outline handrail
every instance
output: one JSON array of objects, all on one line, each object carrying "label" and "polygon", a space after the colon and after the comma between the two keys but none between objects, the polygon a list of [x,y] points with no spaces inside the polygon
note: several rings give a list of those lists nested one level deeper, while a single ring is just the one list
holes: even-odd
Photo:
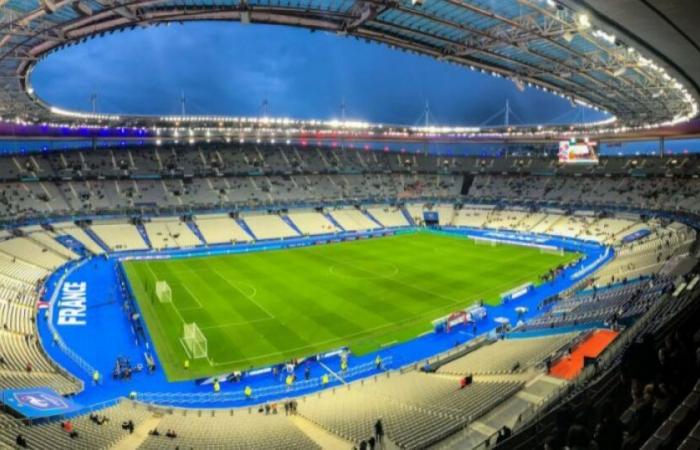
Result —
[{"label": "handrail", "polygon": [[[142,402],[150,404],[170,404],[174,403],[187,404],[216,403],[242,401],[247,400],[243,390],[200,393],[174,392],[150,392],[136,393],[135,398]],[[295,382],[290,387],[283,385],[271,386],[255,389],[251,398],[253,402],[258,403],[263,400],[294,393],[317,387],[322,386],[322,381],[321,377]],[[368,362],[350,368],[345,372],[338,375],[343,379],[350,378],[370,372],[376,369],[376,363]],[[381,361],[384,367],[390,367],[393,361],[393,356],[387,356]]]}]

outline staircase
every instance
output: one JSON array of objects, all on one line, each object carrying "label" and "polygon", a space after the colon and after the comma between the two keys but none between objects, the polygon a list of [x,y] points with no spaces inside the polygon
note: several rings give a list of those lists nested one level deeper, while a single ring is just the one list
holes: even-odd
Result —
[{"label": "staircase", "polygon": [[369,211],[365,209],[361,209],[362,213],[373,222],[376,224],[381,228],[385,228],[385,226],[370,213],[369,212]]},{"label": "staircase", "polygon": [[87,227],[86,226],[83,230],[90,238],[106,252],[111,252],[111,248],[106,244],[99,237],[91,228]]},{"label": "staircase", "polygon": [[142,422],[135,428],[133,433],[128,434],[113,445],[111,448],[115,450],[120,450],[135,449],[140,447],[145,442],[149,435],[149,431],[157,428],[161,421],[162,417],[153,416]]},{"label": "staircase", "polygon": [[207,243],[203,235],[199,229],[194,221],[189,220],[185,221],[185,222],[189,229],[196,235],[203,245],[207,245]]},{"label": "staircase", "polygon": [[323,213],[324,217],[329,221],[336,227],[340,230],[342,231],[346,231],[335,219],[330,213]]},{"label": "staircase", "polygon": [[73,252],[83,257],[93,255],[82,243],[78,241],[70,235],[57,235],[53,238],[62,245]]},{"label": "staircase", "polygon": [[474,180],[474,176],[472,175],[464,175],[463,177],[463,181],[462,186],[460,191],[461,195],[468,195]]},{"label": "staircase", "polygon": [[257,238],[247,224],[243,219],[235,219],[236,223],[248,234],[255,240],[257,240]]},{"label": "staircase", "polygon": [[353,443],[344,439],[339,436],[329,432],[311,421],[299,415],[290,416],[290,421],[303,432],[320,447],[324,449],[352,449]]},{"label": "staircase", "polygon": [[135,225],[142,238],[149,248],[153,248],[153,247],[147,233],[143,223],[138,223]]},{"label": "staircase", "polygon": [[416,225],[413,219],[404,206],[400,208],[402,214],[403,214],[410,226],[414,226]]},{"label": "staircase", "polygon": [[297,233],[301,236],[305,235],[304,234],[290,218],[286,215],[280,215],[281,219],[286,223]]}]

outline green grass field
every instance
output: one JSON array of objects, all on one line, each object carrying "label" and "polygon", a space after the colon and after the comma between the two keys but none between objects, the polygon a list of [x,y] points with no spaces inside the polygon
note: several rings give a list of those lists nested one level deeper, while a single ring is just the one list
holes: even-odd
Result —
[{"label": "green grass field", "polygon": [[[577,258],[575,254],[546,254],[528,247],[478,245],[468,239],[427,232],[419,232],[375,239],[246,254],[152,261],[130,261],[123,263],[168,379],[174,381],[245,369],[314,354],[347,345],[357,354],[375,350],[383,344],[410,339],[430,329],[432,320],[468,306],[480,299],[497,304],[501,293],[529,281],[534,282],[549,269]],[[207,338],[209,358],[192,361],[188,372],[181,367],[187,355],[180,341],[184,322],[196,322]],[[173,303],[160,303],[152,294],[155,280],[166,280],[172,288]]]}]

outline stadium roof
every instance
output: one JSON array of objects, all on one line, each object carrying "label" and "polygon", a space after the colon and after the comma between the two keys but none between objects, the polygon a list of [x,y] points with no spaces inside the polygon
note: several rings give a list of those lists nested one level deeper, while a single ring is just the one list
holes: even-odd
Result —
[{"label": "stadium roof", "polygon": [[[432,56],[441,60],[510,79],[520,88],[531,85],[568,98],[573,102],[607,111],[616,119],[615,127],[622,130],[680,123],[696,116],[698,111],[700,69],[698,45],[684,37],[675,20],[682,21],[690,28],[694,14],[659,15],[654,7],[639,7],[639,1],[571,0],[291,0],[280,2],[258,0],[0,0],[0,117],[23,122],[108,123],[115,125],[164,126],[183,119],[82,114],[60,110],[44,103],[35,95],[29,80],[33,66],[50,52],[114,31],[173,22],[200,20],[227,20],[291,25],[329,31],[384,43],[396,48]],[[698,9],[690,0],[654,1],[644,0],[642,4],[672,5]]]}]

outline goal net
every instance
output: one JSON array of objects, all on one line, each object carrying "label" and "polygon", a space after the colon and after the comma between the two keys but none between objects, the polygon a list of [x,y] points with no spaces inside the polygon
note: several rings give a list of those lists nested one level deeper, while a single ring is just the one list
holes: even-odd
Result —
[{"label": "goal net", "polygon": [[486,245],[494,247],[498,245],[499,242],[493,239],[476,237],[472,237],[472,239],[476,245]]},{"label": "goal net", "polygon": [[159,301],[164,303],[172,301],[172,293],[171,289],[169,285],[166,281],[156,281],[155,288],[155,294]]},{"label": "goal net", "polygon": [[562,256],[564,255],[564,251],[563,248],[559,248],[552,246],[540,246],[540,253],[545,254],[552,254]]},{"label": "goal net", "polygon": [[188,354],[192,359],[205,358],[207,357],[207,340],[197,324],[193,322],[194,323],[185,323],[184,325],[182,342]]}]

